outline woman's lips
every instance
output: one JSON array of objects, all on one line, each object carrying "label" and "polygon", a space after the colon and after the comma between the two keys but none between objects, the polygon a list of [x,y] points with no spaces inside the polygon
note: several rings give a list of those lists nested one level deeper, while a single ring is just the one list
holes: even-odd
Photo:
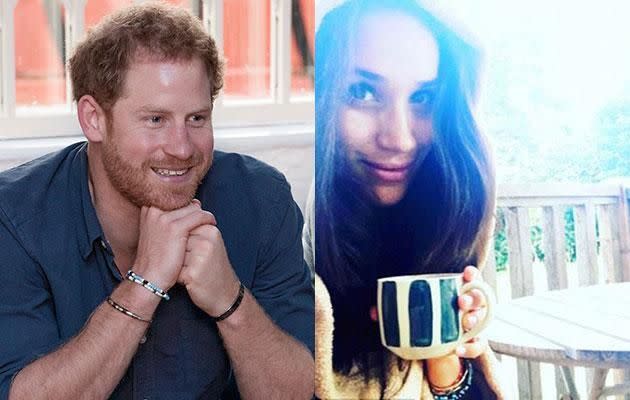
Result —
[{"label": "woman's lips", "polygon": [[365,160],[362,160],[363,164],[367,166],[372,175],[374,175],[377,179],[386,183],[400,183],[406,180],[411,168],[411,163],[401,164],[390,164],[376,163]]}]

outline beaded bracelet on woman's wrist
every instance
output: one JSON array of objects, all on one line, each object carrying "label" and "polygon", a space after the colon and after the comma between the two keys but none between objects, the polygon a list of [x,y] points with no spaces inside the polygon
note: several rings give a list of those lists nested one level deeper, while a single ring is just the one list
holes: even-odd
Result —
[{"label": "beaded bracelet on woman's wrist", "polygon": [[452,385],[443,388],[431,387],[431,391],[435,400],[460,400],[467,394],[472,384],[473,369],[472,364],[469,360],[463,360],[463,370],[459,377]]}]

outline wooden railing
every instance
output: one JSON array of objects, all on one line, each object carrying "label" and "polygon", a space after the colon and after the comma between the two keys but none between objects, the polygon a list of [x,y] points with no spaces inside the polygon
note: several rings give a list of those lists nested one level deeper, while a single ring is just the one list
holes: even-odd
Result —
[{"label": "wooden railing", "polygon": [[[490,257],[484,269],[484,279],[497,290],[506,291],[505,284],[506,279],[500,279],[499,274],[509,274],[509,293],[505,298],[516,298],[542,291],[611,282],[630,281],[630,244],[628,202],[629,191],[624,186],[597,184],[505,184],[498,187],[498,221],[494,241],[498,240],[498,233],[504,229],[508,252],[508,262],[497,270],[496,257]],[[517,360],[518,393],[520,399],[543,399],[539,363]],[[574,259],[569,261],[566,250],[565,228],[565,211],[570,208],[573,212],[575,248]],[[531,240],[531,229],[535,226],[542,235],[542,243],[538,247],[544,254],[544,280],[540,275],[535,279],[535,269],[540,269],[541,261],[535,262],[534,247]],[[556,384],[558,393],[564,392],[564,384],[556,368]],[[618,372],[616,379],[623,379],[623,372]],[[625,379],[630,378],[626,370]]]}]

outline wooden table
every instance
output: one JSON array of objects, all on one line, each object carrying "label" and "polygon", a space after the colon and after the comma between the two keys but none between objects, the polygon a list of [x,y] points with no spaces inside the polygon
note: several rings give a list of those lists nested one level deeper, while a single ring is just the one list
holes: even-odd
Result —
[{"label": "wooden table", "polygon": [[613,387],[604,388],[605,377],[610,368],[630,369],[630,282],[606,284],[546,292],[513,300],[497,306],[494,320],[488,328],[487,335],[490,345],[497,353],[527,360],[561,365],[572,397],[577,399],[577,394],[567,367],[575,366],[596,368],[592,377],[590,398],[595,399],[614,394],[630,393],[630,384],[617,385]]}]

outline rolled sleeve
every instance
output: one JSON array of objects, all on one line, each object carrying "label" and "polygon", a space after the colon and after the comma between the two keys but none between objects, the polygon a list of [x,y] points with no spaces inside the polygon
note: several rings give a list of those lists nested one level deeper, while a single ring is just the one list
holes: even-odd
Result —
[{"label": "rolled sleeve", "polygon": [[303,221],[302,215],[297,205],[289,195],[281,210],[278,221],[272,225],[278,228],[269,231],[269,237],[265,240],[266,248],[257,267],[251,291],[254,296],[270,317],[278,326],[304,344],[314,355],[314,292],[311,273],[304,260],[301,240]]},{"label": "rolled sleeve", "polygon": [[60,338],[57,327],[53,303],[47,286],[47,281],[37,263],[32,260],[4,222],[0,220],[0,288],[0,399],[7,399],[13,378],[24,367],[36,359],[48,353],[60,344]]}]

